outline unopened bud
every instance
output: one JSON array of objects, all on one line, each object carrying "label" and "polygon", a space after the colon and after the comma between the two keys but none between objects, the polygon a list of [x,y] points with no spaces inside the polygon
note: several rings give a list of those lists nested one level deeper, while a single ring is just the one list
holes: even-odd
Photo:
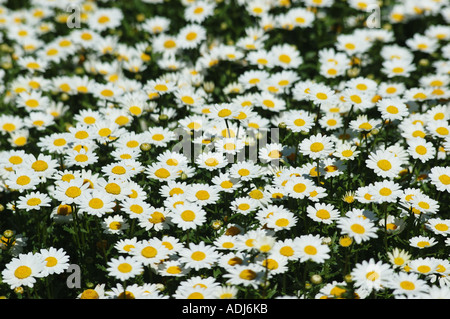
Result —
[{"label": "unopened bud", "polygon": [[204,90],[208,93],[212,93],[215,87],[215,86],[214,82],[210,81],[206,81],[208,82],[204,82],[203,85]]},{"label": "unopened bud", "polygon": [[346,274],[348,275],[344,276],[344,281],[347,283],[351,283],[353,280],[352,275],[350,274]]},{"label": "unopened bud", "polygon": [[186,173],[184,172],[182,172],[180,176],[181,181],[182,180],[186,180],[188,177]]},{"label": "unopened bud", "polygon": [[16,287],[14,290],[15,293],[18,294],[23,294],[24,292],[24,288],[22,287]]},{"label": "unopened bud", "polygon": [[169,117],[167,117],[169,116],[165,114],[161,114],[159,117],[159,121],[167,121]]},{"label": "unopened bud", "polygon": [[215,230],[217,230],[221,228],[223,224],[224,223],[220,220],[216,220],[212,222],[212,228]]},{"label": "unopened bud", "polygon": [[14,231],[12,230],[6,230],[3,232],[3,236],[6,238],[8,238],[8,239],[13,237],[14,235]]},{"label": "unopened bud", "polygon": [[430,62],[429,61],[428,59],[420,59],[419,61],[419,65],[422,66],[428,66]]},{"label": "unopened bud", "polygon": [[312,276],[311,277],[310,279],[313,284],[318,284],[322,283],[322,277],[320,275],[316,274]]},{"label": "unopened bud", "polygon": [[143,143],[140,145],[140,149],[143,151],[148,151],[152,148],[151,144],[147,143]]}]

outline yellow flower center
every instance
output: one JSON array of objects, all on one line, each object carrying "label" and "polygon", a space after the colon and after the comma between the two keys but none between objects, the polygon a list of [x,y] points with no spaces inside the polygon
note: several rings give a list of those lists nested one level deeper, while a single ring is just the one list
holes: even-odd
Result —
[{"label": "yellow flower center", "polygon": [[41,199],[39,198],[30,198],[29,200],[28,198],[27,205],[32,206],[36,206],[40,204],[41,204]]},{"label": "yellow flower center", "polygon": [[365,229],[362,225],[358,224],[354,224],[350,227],[353,232],[357,234],[363,234],[365,233]]},{"label": "yellow flower center", "polygon": [[184,221],[188,222],[192,222],[196,217],[195,213],[191,210],[186,210],[181,213],[181,217]]},{"label": "yellow flower center", "polygon": [[382,159],[377,162],[377,165],[381,170],[386,171],[390,170],[392,167],[391,163],[387,160]]},{"label": "yellow flower center", "polygon": [[256,278],[257,276],[257,275],[253,270],[249,269],[244,269],[246,270],[241,271],[239,275],[240,278],[246,280],[252,280]]},{"label": "yellow flower center", "polygon": [[385,187],[381,188],[379,192],[380,194],[380,195],[384,196],[388,196],[392,194],[392,191],[388,188]]},{"label": "yellow flower center", "polygon": [[316,212],[316,216],[321,219],[329,219],[331,216],[329,212],[330,211],[328,211],[324,209],[321,209]]},{"label": "yellow flower center", "polygon": [[93,289],[87,289],[85,290],[84,290],[80,298],[81,299],[99,299],[99,294]]},{"label": "yellow flower center", "polygon": [[71,186],[67,188],[65,192],[65,195],[71,198],[75,198],[81,195],[81,191],[79,187],[75,186]]},{"label": "yellow flower center", "polygon": [[15,277],[19,279],[24,279],[28,277],[32,274],[32,271],[30,267],[22,265],[23,266],[19,266],[14,272]]},{"label": "yellow flower center", "polygon": [[115,183],[109,183],[105,186],[105,190],[109,193],[115,195],[117,195],[121,193],[121,189],[119,185]]},{"label": "yellow flower center", "polygon": [[93,198],[89,201],[88,205],[90,205],[88,206],[94,209],[99,209],[103,207],[104,205],[103,201],[99,198]]},{"label": "yellow flower center", "polygon": [[141,255],[146,258],[152,258],[156,256],[158,252],[154,247],[148,246],[141,250]]},{"label": "yellow flower center", "polygon": [[46,267],[54,267],[58,262],[56,258],[51,256],[50,256],[45,259],[46,263]]},{"label": "yellow flower center", "polygon": [[159,168],[159,169],[155,171],[155,175],[160,178],[167,178],[170,176],[170,172],[167,169],[163,168]]},{"label": "yellow flower center", "polygon": [[319,142],[315,142],[311,144],[310,149],[311,151],[316,153],[317,152],[323,151],[324,147],[323,143]]},{"label": "yellow flower center", "polygon": [[206,258],[206,254],[204,252],[200,251],[195,251],[197,252],[192,253],[191,258],[196,261],[200,261]]},{"label": "yellow flower center", "polygon": [[197,199],[202,200],[206,200],[210,198],[210,194],[206,191],[205,190],[202,190],[198,191],[195,195]]},{"label": "yellow flower center", "polygon": [[309,255],[315,255],[317,254],[317,250],[316,247],[312,246],[313,245],[309,245],[304,248],[304,252]]},{"label": "yellow flower center", "polygon": [[371,281],[375,281],[379,279],[380,277],[379,273],[378,273],[375,271],[371,271],[366,274],[366,279]]}]

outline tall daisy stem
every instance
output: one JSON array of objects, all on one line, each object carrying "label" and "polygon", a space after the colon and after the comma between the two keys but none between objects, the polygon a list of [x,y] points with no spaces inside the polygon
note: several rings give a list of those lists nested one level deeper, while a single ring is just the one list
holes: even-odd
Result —
[{"label": "tall daisy stem", "polygon": [[388,251],[388,245],[387,241],[388,237],[387,224],[388,215],[387,210],[387,202],[385,202],[383,203],[384,219],[384,243],[386,254]]}]

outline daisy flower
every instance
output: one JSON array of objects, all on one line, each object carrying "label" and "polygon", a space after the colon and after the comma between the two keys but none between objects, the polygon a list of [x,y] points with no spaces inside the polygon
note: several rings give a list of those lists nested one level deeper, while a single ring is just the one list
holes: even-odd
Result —
[{"label": "daisy flower", "polygon": [[185,8],[184,15],[185,19],[190,22],[201,23],[206,19],[214,14],[215,3],[212,3],[208,1],[195,1],[195,2],[189,5]]},{"label": "daisy flower", "polygon": [[6,178],[5,183],[9,189],[16,190],[22,193],[26,190],[34,189],[36,185],[38,185],[41,181],[34,171],[30,169],[21,168],[17,170],[10,173]]},{"label": "daisy flower", "polygon": [[373,196],[373,200],[377,203],[390,202],[395,202],[399,196],[400,197],[402,192],[400,188],[400,185],[390,180],[385,180],[373,183],[370,188],[369,193]]},{"label": "daisy flower", "polygon": [[238,288],[237,288],[233,286],[223,286],[219,287],[215,290],[214,297],[217,299],[236,299],[239,291]]},{"label": "daisy flower", "polygon": [[393,275],[390,279],[386,286],[388,288],[393,290],[393,294],[397,297],[404,296],[413,296],[427,291],[429,288],[425,280],[419,279],[419,275],[415,273],[398,272]]},{"label": "daisy flower", "polygon": [[145,168],[145,172],[149,178],[154,179],[156,179],[162,181],[168,181],[176,179],[178,176],[179,169],[169,165],[165,165],[157,162],[152,164],[148,167]]},{"label": "daisy flower", "polygon": [[77,298],[78,299],[103,299],[105,296],[105,288],[104,290],[105,284],[99,284],[94,287],[95,288],[90,288],[83,290],[83,292],[78,295]]},{"label": "daisy flower", "polygon": [[319,119],[319,125],[325,129],[325,130],[330,131],[336,130],[343,127],[343,121],[341,116],[336,114],[330,113],[328,113]]},{"label": "daisy flower", "polygon": [[276,254],[272,254],[268,255],[265,259],[264,257],[257,261],[258,265],[259,264],[266,269],[271,275],[275,275],[287,272],[288,270],[288,261],[286,257]]},{"label": "daisy flower", "polygon": [[396,98],[385,98],[377,103],[377,109],[381,114],[383,119],[392,121],[396,120],[400,120],[409,115],[407,106],[402,99]]},{"label": "daisy flower", "polygon": [[223,276],[226,280],[228,284],[240,286],[241,285],[245,287],[250,286],[256,289],[259,285],[263,283],[264,278],[265,274],[265,269],[263,266],[255,264],[251,264],[247,265],[236,265],[232,268],[227,268],[227,272]]},{"label": "daisy flower", "polygon": [[19,197],[16,205],[18,209],[33,210],[40,210],[42,206],[43,207],[49,207],[51,202],[51,198],[46,194],[38,191],[36,192],[29,193],[24,196]]},{"label": "daisy flower", "polygon": [[430,181],[437,189],[439,191],[445,192],[444,191],[450,192],[450,167],[438,166],[436,166],[432,168],[431,167],[431,171],[429,175]]},{"label": "daisy flower", "polygon": [[360,152],[361,151],[357,150],[357,146],[349,143],[344,142],[342,143],[338,143],[335,147],[335,149],[333,155],[341,160],[345,161],[346,160],[352,160],[356,158],[359,154]]},{"label": "daisy flower", "polygon": [[102,221],[102,226],[104,233],[108,234],[119,235],[123,234],[125,230],[129,229],[129,225],[128,223],[122,216],[117,214],[118,215],[109,216],[105,217]]},{"label": "daisy flower", "polygon": [[308,112],[301,110],[296,110],[294,111],[289,111],[285,113],[284,114],[284,119],[283,121],[289,129],[290,129],[294,132],[302,132],[300,131],[309,132],[310,130],[314,124],[314,116]]},{"label": "daisy flower", "polygon": [[121,239],[115,242],[114,247],[119,253],[125,254],[129,254],[132,249],[136,247],[137,241],[138,241],[136,237],[132,237],[134,238],[129,238]]},{"label": "daisy flower", "polygon": [[87,24],[94,30],[97,31],[103,31],[109,29],[113,29],[119,26],[123,17],[122,11],[117,8],[99,8],[89,16]]},{"label": "daisy flower", "polygon": [[88,189],[83,192],[77,200],[79,207],[80,212],[85,212],[89,215],[93,215],[99,217],[101,217],[108,213],[113,212],[116,205],[115,198],[104,190],[100,189]]},{"label": "daisy flower", "polygon": [[358,115],[356,119],[351,121],[350,122],[349,124],[351,129],[357,132],[361,132],[365,133],[369,132],[378,127],[381,126],[381,120],[377,119],[369,119],[367,115],[363,114],[362,115]]},{"label": "daisy flower", "polygon": [[318,263],[324,263],[330,256],[328,253],[331,251],[327,244],[323,244],[322,238],[318,235],[313,235],[309,234],[307,235],[303,235],[299,237],[296,243],[298,245],[299,253],[299,258],[300,262],[304,262],[309,260]]},{"label": "daisy flower", "polygon": [[214,142],[214,147],[217,152],[219,152],[223,153],[227,155],[233,155],[240,152],[245,147],[245,143],[242,139],[236,138],[221,138],[223,139],[219,139]]},{"label": "daisy flower", "polygon": [[340,213],[334,206],[330,204],[320,203],[315,203],[314,205],[310,205],[306,208],[307,216],[313,220],[317,222],[327,224],[331,224],[335,221],[339,219],[340,215]]},{"label": "daisy flower", "polygon": [[288,211],[279,211],[281,212],[276,212],[268,217],[267,216],[266,223],[266,227],[275,231],[287,230],[290,229],[296,225],[298,220],[297,216],[295,216],[292,212]]},{"label": "daisy flower", "polygon": [[13,258],[10,262],[6,264],[4,269],[2,272],[2,278],[3,282],[9,285],[13,289],[22,286],[33,287],[36,282],[36,278],[44,277],[44,264],[43,257],[39,254],[34,254],[30,252],[26,254],[19,254],[19,256]]},{"label": "daisy flower", "polygon": [[180,257],[180,261],[184,263],[186,267],[188,267],[197,270],[205,268],[211,268],[215,264],[218,259],[220,255],[216,250],[215,246],[207,245],[203,242],[201,242],[198,244],[190,243],[188,247],[181,249],[178,253]]},{"label": "daisy flower", "polygon": [[272,254],[278,254],[285,257],[286,258],[290,261],[291,260],[296,260],[300,258],[301,250],[300,252],[301,246],[298,245],[299,237],[297,237],[293,239],[288,238],[283,240],[277,240],[274,244],[271,250]]},{"label": "daisy flower", "polygon": [[425,224],[427,228],[437,235],[448,236],[450,235],[450,221],[449,219],[435,218],[431,218],[427,220],[426,224]]},{"label": "daisy flower", "polygon": [[206,40],[206,30],[201,26],[197,24],[189,24],[180,29],[178,35],[179,40],[180,44],[180,48],[185,49],[192,49],[198,47],[202,41]]},{"label": "daisy flower", "polygon": [[141,172],[142,168],[139,162],[135,160],[130,159],[128,160],[122,160],[118,162],[112,163],[102,167],[102,171],[106,177],[111,178],[124,179],[129,180],[133,177]]},{"label": "daisy flower", "polygon": [[256,98],[255,105],[267,110],[274,112],[279,112],[285,109],[286,107],[286,101],[269,92],[263,92],[261,93],[256,95]]},{"label": "daisy flower", "polygon": [[399,174],[402,169],[402,163],[396,155],[388,151],[378,150],[375,152],[370,153],[368,158],[366,162],[367,167],[373,170],[375,174],[382,177],[391,179],[395,177]]},{"label": "daisy flower", "polygon": [[259,206],[259,202],[255,199],[247,197],[238,197],[233,200],[230,204],[230,209],[235,212],[241,214],[246,215],[256,210]]},{"label": "daisy flower", "polygon": [[206,221],[206,213],[200,206],[193,203],[185,203],[176,206],[173,210],[172,218],[172,222],[180,228],[184,230],[191,229],[195,229],[198,227],[203,225]]},{"label": "daisy flower", "polygon": [[163,235],[161,239],[163,245],[167,248],[169,252],[168,251],[169,256],[174,255],[176,255],[180,249],[181,250],[184,246],[183,245],[178,238],[171,236],[167,235]]},{"label": "daisy flower", "polygon": [[337,97],[336,92],[325,84],[315,83],[313,83],[309,89],[308,87],[309,92],[307,96],[314,104],[319,105],[325,104],[328,103],[333,103],[336,101]]},{"label": "daisy flower", "polygon": [[260,49],[253,51],[249,52],[246,57],[246,59],[250,65],[254,65],[260,70],[266,68],[272,68],[275,62],[274,59],[271,55],[269,55],[267,50],[260,48]]},{"label": "daisy flower", "polygon": [[110,290],[106,291],[105,292],[105,298],[108,299],[139,299],[143,298],[144,294],[144,289],[143,287],[138,285],[138,284],[127,285],[126,287],[121,284],[122,283],[118,283],[113,288],[112,286]]},{"label": "daisy flower", "polygon": [[439,264],[439,260],[434,258],[426,257],[422,258],[417,258],[413,260],[410,261],[408,265],[409,267],[411,272],[428,276],[435,274]]},{"label": "daisy flower", "polygon": [[236,250],[236,248],[237,238],[234,236],[223,234],[222,235],[216,238],[213,243],[215,247],[219,250],[231,251]]},{"label": "daisy flower", "polygon": [[438,242],[434,238],[426,236],[422,236],[418,235],[420,236],[415,236],[411,238],[410,237],[409,243],[411,247],[415,247],[421,249],[429,248],[437,244]]},{"label": "daisy flower", "polygon": [[361,242],[370,240],[372,238],[377,238],[378,236],[376,232],[377,230],[373,222],[368,219],[362,219],[358,217],[341,217],[337,222],[337,227],[340,229],[342,233],[347,235],[354,239],[356,243],[360,244]]},{"label": "daisy flower", "polygon": [[[86,149],[85,147],[77,149],[75,146],[75,148],[66,150],[66,153],[64,159],[64,163],[69,167],[77,166],[84,168],[97,162],[99,157],[95,151],[95,147]],[[89,143],[89,145],[93,145]]]},{"label": "daisy flower", "polygon": [[380,261],[374,262],[376,261],[372,258],[367,261],[363,261],[355,265],[351,272],[352,278],[356,286],[366,289],[371,292],[373,290],[379,290],[386,289],[386,286],[394,273],[393,272],[390,265]]},{"label": "daisy flower", "polygon": [[149,143],[150,143],[157,146],[165,147],[171,141],[175,139],[175,135],[174,132],[169,129],[161,127],[151,127],[153,128],[149,128],[147,133],[149,137]]},{"label": "daisy flower", "polygon": [[244,181],[248,181],[261,176],[261,167],[253,162],[254,161],[243,161],[236,163],[232,164],[229,170],[230,177],[239,179],[240,180]]},{"label": "daisy flower", "polygon": [[426,141],[424,138],[418,137],[416,138],[412,138],[408,140],[407,141],[408,146],[407,151],[409,154],[413,159],[417,159],[424,163],[435,157],[436,153],[436,150],[431,142]]},{"label": "daisy flower", "polygon": [[80,196],[89,189],[89,184],[84,182],[82,179],[73,179],[67,182],[63,181],[56,184],[56,187],[52,195],[52,197],[56,198],[64,204],[69,204],[77,203],[81,198]]},{"label": "daisy flower", "polygon": [[120,256],[117,258],[112,258],[107,264],[106,270],[108,273],[108,275],[122,281],[126,281],[127,280],[135,277],[143,272],[143,267],[140,261],[137,260],[137,258],[130,256]]},{"label": "daisy flower", "polygon": [[24,121],[21,117],[12,115],[1,114],[3,115],[0,115],[0,132],[4,134],[6,134],[22,129],[25,125]]},{"label": "daisy flower", "polygon": [[216,203],[219,198],[219,192],[216,187],[206,184],[198,183],[194,183],[196,184],[191,184],[187,191],[186,195],[188,200],[200,206],[204,206],[204,205]]},{"label": "daisy flower", "polygon": [[411,73],[415,71],[416,69],[415,65],[409,61],[397,59],[393,60],[387,60],[382,63],[382,67],[381,71],[385,74],[390,78],[401,77],[409,77]]},{"label": "daisy flower", "polygon": [[402,268],[406,266],[410,262],[411,258],[411,254],[404,250],[402,250],[398,248],[394,248],[393,250],[387,253],[388,259],[389,257],[389,262],[391,263],[394,268]]},{"label": "daisy flower", "polygon": [[69,261],[69,256],[65,250],[61,248],[57,249],[53,247],[46,249],[42,249],[38,252],[44,260],[45,268],[44,266],[43,273],[44,275],[59,274],[65,272],[68,267],[70,266]]},{"label": "daisy flower", "polygon": [[139,222],[139,226],[147,230],[154,229],[152,230],[159,231],[163,229],[168,229],[172,223],[170,219],[172,213],[163,208],[155,208],[151,207],[147,210],[139,214],[140,209],[136,207],[134,203],[130,208],[138,212],[137,218]]},{"label": "daisy flower", "polygon": [[333,151],[334,144],[332,140],[329,136],[319,133],[303,140],[299,145],[300,151],[303,155],[308,156],[312,159],[322,159],[330,155]]},{"label": "daisy flower", "polygon": [[190,269],[186,268],[183,264],[183,263],[178,260],[168,260],[163,263],[159,264],[158,265],[158,274],[162,276],[175,277],[183,277],[187,275],[189,273]]},{"label": "daisy flower", "polygon": [[313,193],[314,187],[314,185],[312,181],[308,179],[301,177],[294,177],[296,178],[292,178],[285,184],[284,188],[290,197],[301,199],[309,196],[312,191]]},{"label": "daisy flower", "polygon": [[200,168],[203,168],[209,170],[207,171],[212,171],[217,170],[224,167],[228,164],[227,158],[223,156],[223,152],[215,152],[209,151],[207,152],[201,153],[197,158],[195,162]]},{"label": "daisy flower", "polygon": [[447,120],[443,119],[445,120],[439,120],[428,122],[426,126],[427,131],[428,131],[434,136],[438,138],[442,138],[444,139],[450,137],[450,125]]},{"label": "daisy flower", "polygon": [[159,263],[163,260],[167,258],[169,250],[163,244],[161,240],[156,238],[151,238],[147,240],[141,240],[136,244],[135,248],[131,249],[130,254],[138,260],[142,265],[146,266]]},{"label": "daisy flower", "polygon": [[265,162],[269,162],[273,165],[275,161],[279,161],[281,157],[282,159],[282,154],[284,146],[282,144],[278,143],[269,143],[264,147],[260,148],[258,152],[258,156],[260,160]]},{"label": "daisy flower", "polygon": [[120,202],[120,206],[122,209],[131,219],[135,218],[139,218],[143,213],[148,212],[151,208],[150,204],[144,201],[146,200],[139,198],[133,198],[127,197]]}]

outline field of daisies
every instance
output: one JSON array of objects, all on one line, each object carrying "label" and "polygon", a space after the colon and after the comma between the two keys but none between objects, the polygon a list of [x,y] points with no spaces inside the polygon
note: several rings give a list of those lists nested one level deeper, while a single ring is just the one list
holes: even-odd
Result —
[{"label": "field of daisies", "polygon": [[0,296],[5,299],[324,299],[450,299],[450,4],[449,0],[63,0],[0,0]]}]

